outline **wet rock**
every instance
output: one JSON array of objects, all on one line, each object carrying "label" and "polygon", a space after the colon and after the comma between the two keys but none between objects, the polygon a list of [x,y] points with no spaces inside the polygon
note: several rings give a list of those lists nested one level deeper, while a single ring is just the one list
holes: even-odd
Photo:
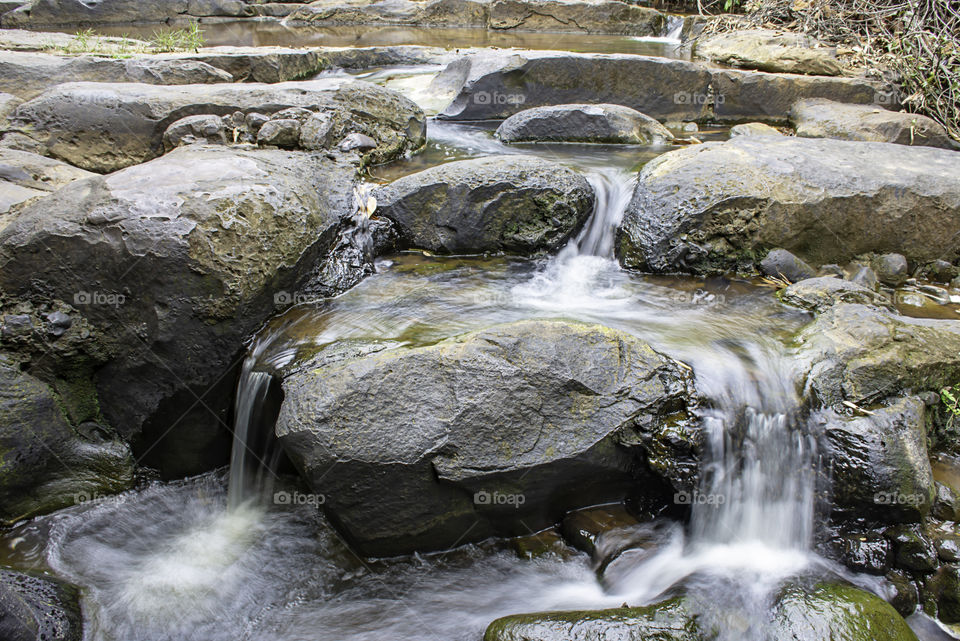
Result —
[{"label": "wet rock", "polygon": [[931,572],[939,566],[936,549],[931,539],[916,526],[899,525],[887,529],[885,534],[891,541],[894,547],[895,557],[895,564],[902,569],[924,572]]},{"label": "wet rock", "polygon": [[763,123],[744,123],[732,127],[729,132],[731,138],[742,136],[784,136],[781,132],[775,128]]},{"label": "wet rock", "polygon": [[0,637],[7,641],[80,641],[83,637],[83,623],[78,588],[52,577],[36,574],[29,574],[0,568]]},{"label": "wet rock", "polygon": [[956,266],[944,260],[936,260],[925,266],[925,271],[929,278],[937,282],[948,283],[957,276],[958,270]]},{"label": "wet rock", "polygon": [[937,551],[937,555],[940,560],[948,562],[955,562],[960,561],[960,533],[955,528],[952,530],[938,530],[933,532],[934,543]]},{"label": "wet rock", "polygon": [[797,282],[780,291],[779,296],[784,303],[813,311],[820,312],[838,303],[852,303],[868,305],[875,305],[887,308],[891,307],[889,301],[881,295],[856,283],[829,276],[822,276]]},{"label": "wet rock", "polygon": [[960,623],[960,566],[953,564],[948,564],[939,568],[935,574],[928,579],[925,584],[936,600],[937,608],[937,617],[943,622],[949,624]]},{"label": "wet rock", "polygon": [[49,324],[47,331],[51,335],[55,337],[59,337],[66,333],[73,324],[73,319],[68,315],[60,311],[56,311],[46,316],[46,318]]},{"label": "wet rock", "polygon": [[875,595],[850,585],[835,583],[821,583],[811,587],[794,585],[784,591],[775,610],[770,639],[842,639],[846,641],[916,641],[916,637],[906,622],[891,605]]},{"label": "wet rock", "polygon": [[842,67],[837,59],[836,48],[821,47],[812,37],[802,34],[759,30],[741,30],[717,34],[697,40],[694,51],[697,56],[718,63],[762,71],[835,76],[842,74]]},{"label": "wet rock", "polygon": [[363,134],[353,133],[343,139],[337,147],[342,151],[350,151],[355,149],[365,151],[373,148],[376,146],[376,142],[371,138]]},{"label": "wet rock", "polygon": [[511,29],[530,31],[606,33],[632,35],[660,35],[666,23],[665,17],[655,10],[615,0],[569,0],[562,2],[548,2],[544,0],[428,0],[420,2],[407,0],[387,4],[370,0],[347,2],[343,0],[316,0],[291,14],[287,19],[287,24],[308,23],[315,26],[397,24],[436,27]]},{"label": "wet rock", "polygon": [[230,116],[236,112],[273,114],[286,108],[299,107],[328,115],[332,121],[333,139],[339,140],[350,132],[364,133],[377,141],[377,149],[368,155],[373,162],[382,162],[422,146],[425,139],[425,123],[423,113],[415,104],[394,92],[368,83],[325,79],[315,81],[282,83],[272,85],[248,84],[192,85],[164,87],[132,83],[71,83],[55,87],[18,108],[12,126],[42,145],[47,154],[93,171],[108,172],[150,160],[163,153],[163,135],[170,123],[190,115]]},{"label": "wet rock", "polygon": [[888,85],[862,79],[770,74],[761,72],[720,69],[692,62],[625,54],[585,54],[543,51],[489,51],[461,57],[449,64],[430,85],[430,94],[451,101],[438,117],[443,119],[466,120],[505,118],[525,109],[554,105],[586,103],[610,103],[626,106],[662,121],[680,120],[706,122],[716,121],[786,123],[789,109],[796,101],[804,98],[823,97],[845,102],[868,104],[887,99]]},{"label": "wet rock", "polygon": [[888,406],[871,410],[871,415],[856,417],[843,417],[830,410],[820,413],[817,419],[822,425],[821,450],[825,459],[825,465],[832,479],[832,501],[835,511],[859,518],[870,518],[887,522],[918,521],[929,512],[934,496],[933,479],[926,447],[925,405],[917,398],[903,398],[890,402]]},{"label": "wet rock", "polygon": [[770,251],[760,263],[760,270],[765,274],[772,277],[783,278],[793,283],[803,280],[813,278],[816,274],[814,268],[787,250],[781,249],[775,249]]},{"label": "wet rock", "polygon": [[163,135],[164,150],[169,151],[183,144],[191,144],[199,142],[214,144],[227,144],[226,126],[222,117],[211,115],[198,115],[186,117],[176,121],[167,128]]},{"label": "wet rock", "polygon": [[574,142],[644,144],[660,143],[673,140],[673,134],[656,120],[630,108],[611,104],[576,104],[534,108],[520,112],[508,118],[497,129],[495,135],[504,142]]},{"label": "wet rock", "polygon": [[[8,149],[0,149],[0,214],[7,212],[15,205],[43,196],[75,180],[92,175],[88,172],[59,161],[28,152]],[[2,216],[0,216],[0,226],[2,226]]]},{"label": "wet rock", "polygon": [[489,625],[484,636],[484,641],[592,641],[596,639],[616,639],[624,641],[698,641],[705,638],[694,616],[685,605],[682,598],[672,598],[649,606],[620,608],[594,611],[576,611],[510,615],[496,620]]},{"label": "wet rock", "polygon": [[876,257],[871,262],[880,282],[888,285],[897,286],[903,284],[909,276],[907,258],[901,254],[895,253],[888,253]]},{"label": "wet rock", "polygon": [[60,407],[59,399],[49,387],[37,379],[8,365],[0,363],[0,449],[4,453],[0,465],[0,520],[8,524],[24,518],[46,513],[87,500],[127,489],[132,484],[134,463],[127,445],[116,439],[106,442],[92,442],[79,437],[74,431]]},{"label": "wet rock", "polygon": [[564,542],[555,528],[550,528],[537,533],[511,539],[510,544],[519,557],[525,559],[533,559],[549,554],[556,554],[565,557],[570,556],[573,552]]},{"label": "wet rock", "polygon": [[111,174],[84,179],[22,209],[0,233],[0,286],[12,295],[49,296],[71,302],[101,335],[110,361],[95,373],[96,397],[105,420],[140,451],[150,450],[145,463],[157,466],[168,476],[184,476],[221,464],[231,438],[227,430],[236,364],[244,339],[275,311],[274,298],[281,291],[296,291],[337,239],[343,219],[353,215],[354,166],[318,154],[210,146],[183,147],[151,162]]},{"label": "wet rock", "polygon": [[564,539],[575,547],[593,556],[597,550],[597,544],[601,535],[614,529],[621,528],[628,528],[638,524],[637,519],[627,511],[621,503],[612,505],[593,507],[574,511],[564,517],[561,526]]},{"label": "wet rock", "polygon": [[670,487],[646,469],[643,448],[621,445],[621,439],[667,420],[684,420],[691,397],[689,372],[629,335],[600,326],[558,321],[525,321],[478,331],[424,347],[371,346],[377,352],[336,358],[333,348],[289,372],[282,381],[285,396],[275,431],[285,450],[314,489],[326,496],[324,508],[344,534],[366,555],[385,555],[445,547],[494,535],[515,535],[555,523],[567,510],[641,495],[666,503]]},{"label": "wet rock", "polygon": [[292,149],[298,147],[300,140],[300,123],[294,119],[272,119],[264,123],[259,130],[257,137],[257,142],[262,146],[273,146]]},{"label": "wet rock", "polygon": [[919,601],[919,594],[917,586],[908,574],[902,571],[895,570],[888,573],[886,577],[893,589],[894,593],[889,599],[890,604],[895,608],[900,615],[906,617],[916,612]]},{"label": "wet rock", "polygon": [[833,544],[839,557],[847,567],[859,572],[865,572],[873,574],[884,574],[889,569],[888,562],[891,550],[890,542],[878,534],[870,533],[863,534],[850,534],[839,537]]},{"label": "wet rock", "polygon": [[941,520],[952,521],[960,520],[960,501],[954,491],[949,486],[939,482],[935,482],[935,495],[934,504],[931,513],[933,517]]},{"label": "wet rock", "polygon": [[812,138],[832,138],[844,140],[882,142],[910,145],[928,146],[950,149],[960,149],[960,144],[952,140],[943,126],[928,117],[917,114],[891,111],[880,106],[846,104],[822,99],[808,99],[794,104],[790,112],[790,118],[798,136]]},{"label": "wet rock", "polygon": [[860,285],[872,291],[876,291],[879,282],[876,273],[868,266],[861,266],[850,279],[852,283]]},{"label": "wet rock", "polygon": [[586,220],[593,206],[593,190],[582,175],[561,165],[534,157],[509,155],[452,162],[401,178],[375,192],[378,203],[378,214],[395,222],[406,246],[447,253],[505,252],[522,254],[559,249]]},{"label": "wet rock", "polygon": [[936,392],[960,379],[960,324],[955,321],[910,318],[863,305],[840,303],[823,312],[797,336],[797,357],[805,392],[812,395],[813,401],[826,405],[838,405],[847,400],[863,408],[889,397],[895,397],[910,392],[917,394],[930,391]]},{"label": "wet rock", "polygon": [[233,82],[233,77],[228,73],[201,61],[185,59],[153,58],[146,57],[122,59],[88,56],[58,56],[53,54],[0,51],[0,91],[11,93],[23,99],[30,99],[59,84],[83,81],[117,83],[128,82],[161,85],[178,85]]},{"label": "wet rock", "polygon": [[701,144],[665,154],[645,165],[620,229],[618,254],[624,266],[645,271],[711,273],[733,270],[752,271],[759,257],[775,246],[788,250],[812,264],[844,263],[868,252],[896,251],[917,262],[960,256],[960,247],[949,240],[960,231],[960,184],[954,178],[960,171],[960,154],[938,149],[885,144],[770,137],[739,137],[726,142]]}]

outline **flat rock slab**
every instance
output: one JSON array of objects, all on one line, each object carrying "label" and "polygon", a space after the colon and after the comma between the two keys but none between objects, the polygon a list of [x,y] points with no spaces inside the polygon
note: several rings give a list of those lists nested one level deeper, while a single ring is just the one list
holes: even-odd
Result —
[{"label": "flat rock slab", "polygon": [[0,91],[10,93],[24,99],[33,98],[52,86],[72,82],[104,82],[108,83],[129,82],[162,85],[178,85],[232,82],[234,78],[231,74],[198,60],[143,57],[128,59],[105,58],[93,56],[62,56],[40,53],[0,51]]},{"label": "flat rock slab", "polygon": [[0,214],[8,212],[13,205],[38,197],[46,195],[76,180],[92,176],[91,172],[80,169],[63,162],[28,152],[0,148]]},{"label": "flat rock slab", "polygon": [[535,108],[522,111],[506,119],[494,133],[503,142],[577,142],[600,143],[642,144],[664,143],[673,139],[673,134],[656,120],[628,107],[611,104],[575,104]]},{"label": "flat rock slab", "polygon": [[837,58],[836,49],[831,47],[821,47],[816,40],[805,35],[767,30],[746,30],[718,34],[697,40],[694,49],[695,55],[718,63],[762,71],[835,76],[842,74],[842,68]]},{"label": "flat rock slab", "polygon": [[576,103],[612,103],[626,106],[660,120],[786,123],[791,105],[803,98],[822,97],[852,103],[872,103],[893,98],[890,86],[862,79],[779,74],[716,68],[693,62],[625,54],[584,54],[542,51],[505,51],[473,54],[454,61],[434,79],[430,89],[436,96],[444,96],[451,102],[439,115],[440,119],[469,120],[505,118],[527,108]]},{"label": "flat rock slab", "polygon": [[[215,460],[230,441],[226,425],[243,340],[274,312],[277,292],[297,290],[336,243],[343,220],[352,215],[356,168],[348,162],[330,160],[325,154],[193,145],[138,166],[77,181],[21,209],[0,232],[0,286],[10,295],[67,301],[100,333],[108,362],[94,374],[94,383],[102,416],[127,440],[150,448],[151,463],[174,476],[193,474],[225,462]],[[152,448],[152,440],[172,429],[165,441]]]},{"label": "flat rock slab", "polygon": [[4,27],[67,26],[103,24],[165,23],[170,19],[194,17],[253,17],[267,12],[257,10],[258,3],[245,0],[102,0],[95,2],[84,0],[26,0],[23,7],[3,14],[0,24]]},{"label": "flat rock slab", "polygon": [[382,162],[422,146],[425,140],[425,119],[421,109],[396,92],[363,82],[326,79],[316,81],[281,83],[270,85],[254,83],[238,84],[189,85],[164,87],[134,83],[71,83],[55,87],[19,107],[11,119],[13,129],[34,140],[47,154],[91,171],[108,172],[144,162],[163,154],[163,134],[174,121],[190,115],[229,115],[237,112],[270,114],[293,106],[326,114],[332,122],[329,140],[335,145],[352,132],[371,136],[378,146],[369,155],[376,162]]},{"label": "flat rock slab", "polygon": [[918,263],[941,259],[951,261],[960,256],[960,181],[960,154],[939,149],[875,143],[767,137],[739,137],[726,142],[708,143],[663,154],[643,168],[620,230],[617,254],[625,267],[653,272],[713,273],[727,271],[752,271],[771,248],[784,248],[815,266],[848,262],[859,254],[897,252]]},{"label": "flat rock slab", "polygon": [[960,143],[952,139],[942,125],[923,115],[893,111],[876,106],[846,104],[822,99],[807,99],[794,104],[790,112],[790,118],[798,136],[812,138],[831,138],[845,140],[897,143],[905,145],[926,146],[960,150]]},{"label": "flat rock slab", "polygon": [[385,345],[369,345],[318,355],[283,378],[284,399],[275,431],[283,447],[315,491],[325,495],[324,507],[335,523],[364,554],[385,555],[444,548],[494,535],[518,535],[552,525],[569,509],[620,500],[627,494],[667,501],[672,492],[643,465],[644,448],[619,444],[670,421],[681,420],[692,399],[690,371],[631,336],[602,326],[559,321],[523,321],[474,332],[425,347],[388,349]]},{"label": "flat rock slab", "polygon": [[585,221],[593,207],[593,189],[582,175],[564,166],[532,156],[507,155],[452,162],[404,177],[375,192],[378,203],[377,213],[395,222],[403,243],[407,246],[445,253],[468,253],[501,252],[525,254],[560,248]]},{"label": "flat rock slab", "polygon": [[299,9],[286,19],[286,23],[304,23],[328,25],[382,24],[466,28],[512,29],[526,31],[578,32],[652,36],[661,35],[666,25],[666,18],[658,11],[615,0],[399,0],[388,2],[373,0],[318,0]]}]

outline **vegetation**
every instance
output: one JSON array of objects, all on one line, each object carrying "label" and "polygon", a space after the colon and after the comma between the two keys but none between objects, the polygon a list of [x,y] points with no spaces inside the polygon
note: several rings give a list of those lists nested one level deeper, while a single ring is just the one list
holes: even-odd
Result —
[{"label": "vegetation", "polygon": [[137,40],[126,36],[116,37],[108,37],[98,36],[93,29],[80,30],[74,35],[72,41],[66,45],[49,44],[44,49],[69,54],[94,54],[108,57],[123,58],[138,54],[180,52],[195,51],[204,45],[203,33],[198,24],[194,23],[189,27],[181,29],[155,32],[149,41]]},{"label": "vegetation", "polygon": [[908,111],[927,115],[946,127],[952,137],[960,141],[960,3],[940,0],[749,0],[696,0],[697,10],[704,14],[721,10],[742,9],[743,15],[718,17],[710,29],[727,30],[748,27],[774,27],[808,34],[823,42],[837,46],[840,53],[856,66],[869,69],[889,69],[896,75],[903,93],[902,104]]}]

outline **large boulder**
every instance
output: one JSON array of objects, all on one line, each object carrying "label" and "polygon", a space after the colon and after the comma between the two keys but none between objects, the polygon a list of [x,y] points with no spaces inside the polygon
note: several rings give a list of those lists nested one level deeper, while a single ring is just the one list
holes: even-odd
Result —
[{"label": "large boulder", "polygon": [[497,535],[520,535],[554,524],[569,509],[636,496],[666,504],[673,491],[647,468],[645,448],[632,445],[664,424],[689,422],[692,396],[690,371],[630,335],[600,326],[558,321],[525,321],[474,332],[425,347],[394,347],[381,343],[326,350],[287,374],[283,381],[284,398],[275,430],[281,444],[315,491],[323,494],[326,513],[364,554],[385,555],[444,548]]},{"label": "large boulder", "polygon": [[776,123],[787,122],[789,109],[798,99],[819,97],[854,103],[874,103],[891,98],[888,85],[859,78],[840,78],[722,69],[687,61],[627,54],[586,54],[550,51],[490,51],[464,56],[449,64],[432,82],[430,90],[433,95],[450,101],[439,115],[441,119],[466,120],[505,118],[525,109],[544,106],[583,103],[611,103],[629,107],[662,121],[678,120],[747,122],[753,120]]},{"label": "large boulder", "polygon": [[914,396],[893,400],[860,416],[845,416],[833,410],[823,410],[815,419],[820,425],[821,440],[820,451],[824,456],[824,464],[832,483],[832,506],[837,513],[855,518],[868,518],[887,522],[920,521],[930,510],[934,496],[934,484],[926,442],[925,404]]},{"label": "large boulder", "polygon": [[21,209],[0,232],[0,287],[13,296],[54,298],[73,304],[101,335],[109,360],[94,376],[103,417],[153,463],[172,476],[196,472],[222,462],[228,440],[229,403],[244,339],[274,312],[277,294],[295,290],[308,279],[316,263],[337,244],[339,232],[353,212],[354,165],[314,153],[191,146],[144,164],[111,174],[79,180]]},{"label": "large boulder", "polygon": [[24,99],[33,98],[52,86],[70,82],[130,82],[161,85],[176,85],[233,82],[233,75],[206,63],[195,60],[145,57],[124,59],[89,56],[59,56],[50,54],[0,51],[0,91],[8,92]]},{"label": "large boulder", "polygon": [[7,569],[0,569],[0,637],[6,641],[80,641],[83,637],[83,619],[79,600],[80,592],[77,587],[51,577],[33,573],[29,574]]},{"label": "large boulder", "polygon": [[286,20],[286,24],[305,23],[328,26],[361,24],[412,25],[438,27],[509,29],[528,31],[607,33],[645,36],[660,35],[666,24],[666,18],[656,10],[617,0],[432,0],[419,1],[403,0],[386,3],[373,0],[316,0],[292,13]]},{"label": "large boulder", "polygon": [[862,407],[893,397],[911,393],[936,392],[960,380],[960,321],[913,318],[897,315],[876,307],[857,304],[839,303],[822,313],[798,334],[796,341],[798,346],[797,359],[805,391],[819,404],[837,406],[846,401]]},{"label": "large boulder", "polygon": [[740,137],[726,142],[710,143],[666,153],[643,168],[619,233],[618,256],[625,267],[647,271],[708,273],[732,270],[753,271],[770,248],[784,248],[812,264],[844,263],[863,253],[897,251],[913,261],[952,260],[960,256],[960,245],[954,239],[960,232],[960,154],[937,149],[875,143],[764,137]]},{"label": "large boulder", "polygon": [[453,162],[428,169],[399,179],[375,192],[378,203],[377,213],[395,222],[403,242],[408,246],[446,253],[508,252],[522,254],[560,248],[588,217],[593,205],[593,189],[584,177],[573,170],[549,161],[530,156],[505,155]]},{"label": "large boulder", "polygon": [[881,142],[934,147],[958,150],[960,145],[951,138],[944,127],[930,118],[919,114],[892,111],[878,106],[845,104],[823,99],[806,99],[794,104],[790,112],[790,118],[798,136],[812,138],[832,138],[845,140]]},{"label": "large boulder", "polygon": [[628,107],[610,104],[575,104],[527,109],[507,118],[496,130],[495,135],[504,142],[570,142],[648,144],[673,140],[673,134],[656,120]]},{"label": "large boulder", "polygon": [[820,47],[816,41],[803,34],[756,29],[721,33],[698,39],[695,45],[696,55],[714,62],[763,71],[834,76],[842,74],[842,67],[837,59],[836,48]]},{"label": "large boulder", "polygon": [[15,205],[48,194],[75,180],[91,176],[91,173],[54,159],[27,152],[8,149],[0,149],[0,227],[4,226],[1,217]]},{"label": "large boulder", "polygon": [[392,91],[368,83],[327,79],[314,81],[271,84],[239,84],[187,85],[167,87],[134,83],[69,83],[55,87],[19,107],[12,119],[12,126],[41,145],[47,154],[91,171],[108,172],[144,162],[163,154],[163,134],[174,121],[190,115],[231,115],[237,112],[270,114],[292,107],[307,109],[325,116],[328,122],[327,143],[335,147],[350,133],[362,133],[376,141],[377,147],[368,154],[372,161],[381,162],[422,146],[425,139],[425,122],[422,110],[409,100]]},{"label": "large boulder", "polygon": [[73,428],[62,410],[59,397],[46,384],[0,360],[0,450],[3,454],[0,464],[0,521],[10,523],[127,489],[132,485],[134,463],[128,445],[97,428],[89,429],[83,434]]},{"label": "large boulder", "polygon": [[249,17],[257,15],[256,2],[245,0],[100,0],[93,2],[86,0],[25,0],[23,7],[2,15],[2,27],[27,27],[50,26],[75,27],[79,25],[161,23],[180,17]]}]

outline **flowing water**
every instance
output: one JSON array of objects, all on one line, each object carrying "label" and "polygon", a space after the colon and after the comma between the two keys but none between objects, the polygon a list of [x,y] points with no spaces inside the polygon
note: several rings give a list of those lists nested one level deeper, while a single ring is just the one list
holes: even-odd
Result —
[{"label": "flowing water", "polygon": [[[580,167],[598,194],[594,214],[579,234],[553,258],[465,257],[438,258],[410,252],[380,259],[373,274],[339,297],[295,306],[266,327],[252,346],[238,385],[233,463],[228,475],[214,473],[176,483],[153,483],[127,494],[72,508],[25,524],[4,538],[8,560],[22,566],[46,567],[84,587],[89,641],[229,640],[478,640],[489,621],[509,613],[646,604],[678,585],[705,607],[701,615],[731,639],[764,639],[772,592],[787,578],[824,567],[809,551],[814,528],[815,443],[795,392],[789,338],[810,317],[779,305],[768,286],[741,280],[640,276],[622,271],[613,257],[615,230],[630,197],[637,164],[668,149],[575,145],[504,147],[484,127],[434,123],[426,158],[434,163],[492,153],[535,153]],[[449,552],[372,562],[354,556],[297,486],[279,471],[266,405],[273,373],[345,338],[423,345],[498,322],[558,317],[597,322],[630,332],[692,367],[702,396],[706,444],[697,491],[675,497],[691,507],[689,525],[658,520],[653,545],[619,559],[598,579],[592,559],[573,552],[523,560],[501,542],[470,545]],[[418,159],[379,169],[379,179],[389,179],[417,168]],[[365,240],[361,196],[352,243],[364,255]]]}]

